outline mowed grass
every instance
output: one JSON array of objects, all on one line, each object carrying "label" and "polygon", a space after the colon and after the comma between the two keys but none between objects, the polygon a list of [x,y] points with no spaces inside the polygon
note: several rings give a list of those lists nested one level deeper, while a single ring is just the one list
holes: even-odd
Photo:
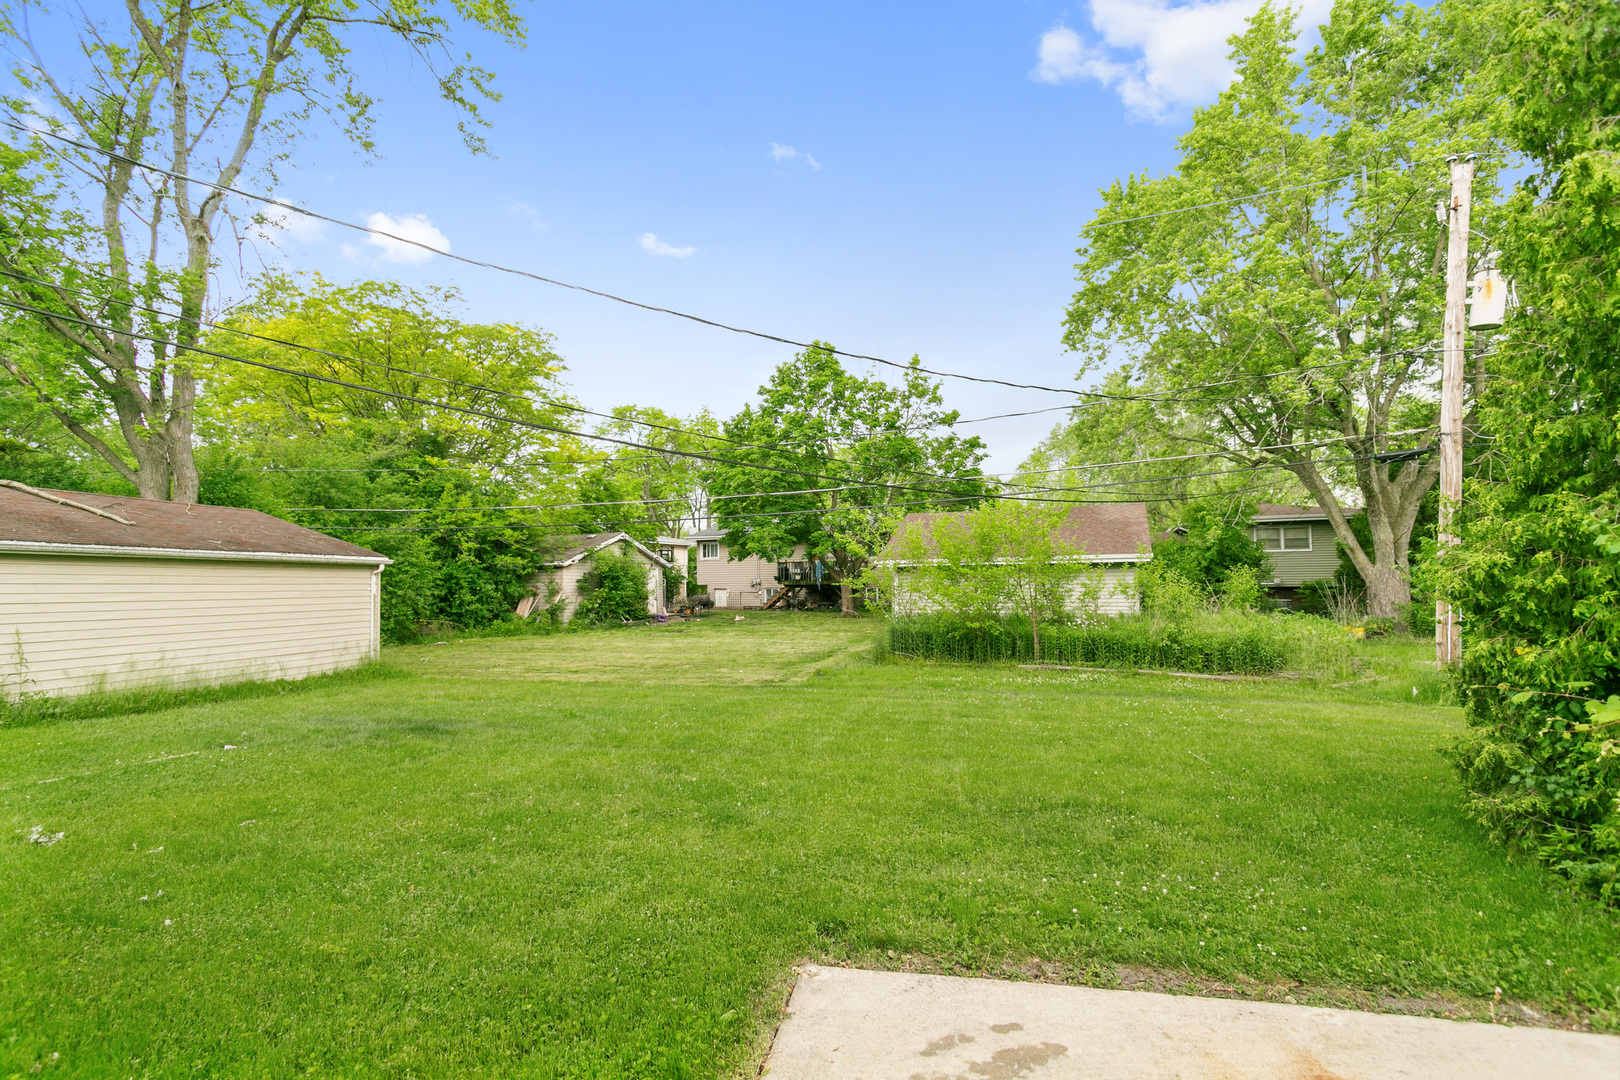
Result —
[{"label": "mowed grass", "polygon": [[[749,620],[393,650],[404,677],[150,713],[0,731],[0,948],[0,1075],[125,1076],[752,1076],[798,959],[890,966],[921,957],[940,970],[996,973],[1034,957],[1059,965],[1151,965],[1235,983],[1244,978],[1400,994],[1508,995],[1540,1009],[1615,1007],[1620,988],[1620,932],[1613,913],[1571,897],[1556,878],[1491,846],[1459,812],[1459,789],[1436,751],[1459,724],[1451,708],[1332,698],[1292,684],[865,663],[851,652],[872,624],[750,615]],[[65,837],[50,847],[25,840],[34,825]],[[618,675],[589,682],[593,654]]]}]

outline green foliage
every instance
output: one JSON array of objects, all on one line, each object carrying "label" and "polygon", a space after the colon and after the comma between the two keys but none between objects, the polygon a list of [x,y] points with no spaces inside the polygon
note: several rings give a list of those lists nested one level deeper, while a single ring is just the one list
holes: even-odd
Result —
[{"label": "green foliage", "polygon": [[1158,563],[1156,559],[1137,568],[1135,579],[1144,610],[1155,623],[1180,623],[1192,618],[1205,608],[1209,595],[1206,589],[1175,568]]},{"label": "green foliage", "polygon": [[[261,509],[375,550],[396,561],[383,573],[382,632],[387,642],[415,641],[424,624],[443,623],[470,630],[495,624],[513,611],[539,566],[550,534],[574,522],[539,511],[482,508],[572,501],[573,487],[550,463],[580,458],[573,440],[491,418],[361,393],[317,381],[220,361],[208,369],[200,426],[208,441],[199,453],[203,501]],[[569,406],[558,380],[562,365],[544,332],[512,324],[471,324],[460,317],[460,297],[451,289],[416,290],[386,281],[337,286],[315,275],[306,281],[273,275],[260,280],[255,296],[208,339],[222,350],[442,403],[539,424],[556,424]],[[294,346],[321,348],[327,355],[312,354]]]},{"label": "green foliage", "polygon": [[977,663],[1047,663],[1085,666],[1142,668],[1217,674],[1269,675],[1283,669],[1288,654],[1270,628],[1260,624],[1239,630],[1206,629],[1182,624],[1159,625],[1142,617],[1119,617],[1097,620],[1084,625],[1045,627],[1037,654],[1032,624],[1025,618],[968,621],[947,616],[918,616],[893,619],[887,628],[886,649],[889,653],[921,659]]},{"label": "green foliage", "polygon": [[1183,535],[1172,535],[1153,543],[1153,564],[1173,570],[1185,579],[1209,592],[1220,591],[1234,569],[1247,567],[1258,578],[1258,573],[1266,567],[1267,559],[1262,546],[1251,538],[1247,529],[1241,522],[1244,518],[1241,508],[1236,515],[1211,501],[1205,500],[1186,505],[1179,526],[1186,531]]},{"label": "green foliage", "polygon": [[[724,423],[725,457],[737,465],[712,465],[706,472],[710,494],[728,497],[713,506],[733,557],[756,555],[768,560],[785,559],[801,544],[808,558],[821,557],[843,592],[845,613],[853,613],[853,589],[907,510],[939,505],[961,509],[988,492],[978,467],[985,453],[981,440],[951,431],[959,413],[943,409],[939,386],[920,372],[915,358],[898,385],[847,373],[830,347],[817,343],[777,368],[754,402]],[[779,491],[795,494],[755,495],[749,493]]]},{"label": "green foliage", "polygon": [[646,620],[648,609],[647,563],[625,545],[625,549],[617,552],[607,549],[596,552],[591,558],[591,569],[578,583],[581,598],[570,621],[588,626],[616,626],[628,621]]},{"label": "green foliage", "polygon": [[1242,611],[1254,610],[1260,607],[1263,596],[1258,572],[1254,566],[1239,565],[1229,568],[1221,582],[1219,592],[1219,603],[1223,610]]},{"label": "green foliage", "polygon": [[[1360,503],[1379,517],[1367,550],[1347,529],[1338,529],[1380,615],[1392,615],[1408,598],[1408,534],[1439,469],[1435,458],[1379,465],[1374,454],[1433,441],[1438,356],[1429,346],[1440,335],[1444,283],[1433,262],[1444,237],[1433,210],[1446,179],[1445,154],[1492,149],[1499,95],[1477,85],[1492,40],[1490,15],[1469,2],[1397,6],[1390,0],[1338,0],[1318,47],[1298,63],[1294,11],[1265,4],[1231,43],[1238,76],[1213,105],[1196,110],[1175,170],[1163,176],[1136,175],[1109,188],[1080,249],[1079,287],[1068,310],[1065,343],[1083,355],[1084,371],[1126,363],[1135,395],[1157,395],[1158,431],[1183,433],[1194,449],[1217,452],[1239,467],[1287,469],[1320,505],[1338,509],[1337,491],[1360,489]],[[1501,158],[1482,158],[1475,191],[1475,225],[1489,234],[1496,226],[1495,184]]]},{"label": "green foliage", "polygon": [[[524,27],[507,0],[318,0],[289,4],[250,0],[129,0],[120,15],[58,12],[35,0],[5,0],[0,5],[0,36],[13,60],[1,102],[42,133],[26,135],[25,150],[0,153],[0,294],[36,309],[22,317],[48,346],[6,356],[0,367],[43,402],[62,427],[146,498],[195,501],[200,487],[192,439],[199,384],[193,362],[217,269],[215,239],[242,229],[225,229],[227,191],[257,175],[266,191],[276,189],[276,170],[324,117],[361,149],[369,151],[372,99],[356,76],[347,42],[352,36],[404,46],[435,80],[443,99],[459,111],[468,147],[481,150],[479,99],[495,100],[490,73],[465,53],[446,64],[453,20],[518,44]],[[36,6],[72,41],[71,64],[33,46],[27,21]],[[253,216],[250,233],[269,234],[291,213],[273,204]],[[137,167],[148,160],[168,175]],[[43,133],[71,135],[66,143]]]},{"label": "green foliage", "polygon": [[1513,140],[1534,159],[1534,168],[1512,203],[1502,261],[1523,303],[1498,336],[1496,371],[1480,408],[1484,426],[1495,438],[1490,471],[1467,482],[1459,532],[1463,543],[1431,559],[1433,588],[1462,609],[1464,653],[1459,676],[1470,730],[1453,751],[1472,814],[1499,836],[1533,852],[1594,894],[1620,903],[1620,754],[1616,754],[1613,723],[1597,719],[1620,688],[1620,331],[1620,91],[1620,6],[1603,0],[1532,0],[1495,9],[1509,34],[1499,73]]},{"label": "green foliage", "polygon": [[1091,618],[1096,614],[1103,582],[1103,568],[1083,562],[1084,552],[1060,534],[1069,508],[1017,500],[1000,500],[975,510],[917,519],[894,537],[893,550],[903,564],[897,571],[894,602],[897,609],[937,611],[968,622],[995,622],[1005,613],[1016,613],[1031,625],[1035,655],[1041,655],[1041,624]]}]

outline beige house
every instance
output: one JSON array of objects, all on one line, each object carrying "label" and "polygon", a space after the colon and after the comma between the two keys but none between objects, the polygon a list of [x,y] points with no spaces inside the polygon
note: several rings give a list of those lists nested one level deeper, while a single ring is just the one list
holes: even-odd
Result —
[{"label": "beige house", "polygon": [[[1145,503],[1117,503],[1073,507],[1055,535],[1082,551],[1081,562],[1102,567],[1101,591],[1097,599],[1096,613],[1109,615],[1134,613],[1140,610],[1140,598],[1135,582],[1135,567],[1152,560],[1150,531]],[[931,512],[906,514],[881,562],[890,567],[894,606],[897,613],[914,614],[926,609],[921,598],[907,594],[905,583],[908,566],[915,565],[895,555],[907,532],[914,529],[930,530],[942,519],[959,517],[960,513]],[[1081,590],[1078,586],[1075,599],[1078,603]]]},{"label": "beige house", "polygon": [[607,532],[580,536],[558,538],[559,553],[546,561],[531,583],[531,591],[519,603],[515,613],[520,619],[556,607],[562,622],[571,620],[583,598],[579,585],[591,568],[591,556],[602,550],[614,547],[635,555],[645,566],[648,593],[647,612],[650,616],[664,614],[667,610],[664,598],[664,573],[672,569],[673,563],[623,532]]},{"label": "beige house", "polygon": [[1250,536],[1265,549],[1270,567],[1270,579],[1261,583],[1270,593],[1281,600],[1291,600],[1299,586],[1308,582],[1334,577],[1339,565],[1336,536],[1327,515],[1318,507],[1303,507],[1261,503],[1251,521]]},{"label": "beige house", "polygon": [[[696,575],[693,584],[705,588],[717,609],[757,609],[762,607],[781,589],[776,580],[779,562],[751,555],[733,561],[722,532],[717,530],[708,530],[691,535],[687,540],[696,545]],[[805,561],[804,546],[798,545],[790,558],[794,561]]]},{"label": "beige house", "polygon": [[214,684],[253,679],[294,679],[354,666],[379,655],[380,575],[389,560],[382,555],[257,511],[40,489],[0,480],[0,693],[10,699],[33,694],[58,695],[156,685]]}]

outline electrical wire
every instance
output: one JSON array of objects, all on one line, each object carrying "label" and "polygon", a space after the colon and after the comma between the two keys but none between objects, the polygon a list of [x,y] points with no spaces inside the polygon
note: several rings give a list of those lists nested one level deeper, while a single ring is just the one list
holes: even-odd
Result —
[{"label": "electrical wire", "polygon": [[[36,136],[44,136],[89,152],[96,153],[130,166],[185,182],[197,184],[267,205],[277,206],[309,218],[409,245],[464,264],[524,277],[540,282],[589,294],[648,311],[669,315],[727,331],[804,349],[812,348],[815,344],[724,323],[674,309],[644,303],[614,294],[491,262],[455,255],[417,240],[325,215],[261,194],[174,172],[107,149],[78,141],[54,132],[21,124],[13,120],[2,120],[9,127]],[[1113,398],[1100,392],[1014,382],[928,368],[823,346],[834,355],[876,363],[901,370],[980,383],[1092,398]],[[1244,201],[1276,192],[1262,192],[1226,202]],[[1201,207],[1189,207],[1164,213],[1186,212]],[[1319,186],[1330,181],[1323,181],[1308,186]]]},{"label": "electrical wire", "polygon": [[[759,463],[733,461],[709,453],[661,447],[601,434],[583,432],[554,425],[516,418],[472,407],[437,402],[406,393],[358,384],[332,377],[250,359],[198,346],[186,346],[187,351],[395,399],[433,408],[527,428],[681,457],[748,469],[843,483],[848,478]],[[125,330],[0,298],[0,306],[131,338],[167,344],[166,340],[147,334]],[[915,485],[872,482],[861,487],[950,495],[958,494]],[[981,482],[985,477],[972,475],[947,479],[959,482]]]}]

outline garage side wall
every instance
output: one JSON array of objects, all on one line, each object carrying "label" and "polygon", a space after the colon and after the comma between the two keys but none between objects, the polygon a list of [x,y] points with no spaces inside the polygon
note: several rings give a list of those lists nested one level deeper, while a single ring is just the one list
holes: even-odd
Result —
[{"label": "garage side wall", "polygon": [[154,685],[214,684],[255,679],[294,679],[355,666],[377,655],[377,623],[373,565],[51,556],[0,554],[0,692],[13,699],[20,693],[68,694]]}]

